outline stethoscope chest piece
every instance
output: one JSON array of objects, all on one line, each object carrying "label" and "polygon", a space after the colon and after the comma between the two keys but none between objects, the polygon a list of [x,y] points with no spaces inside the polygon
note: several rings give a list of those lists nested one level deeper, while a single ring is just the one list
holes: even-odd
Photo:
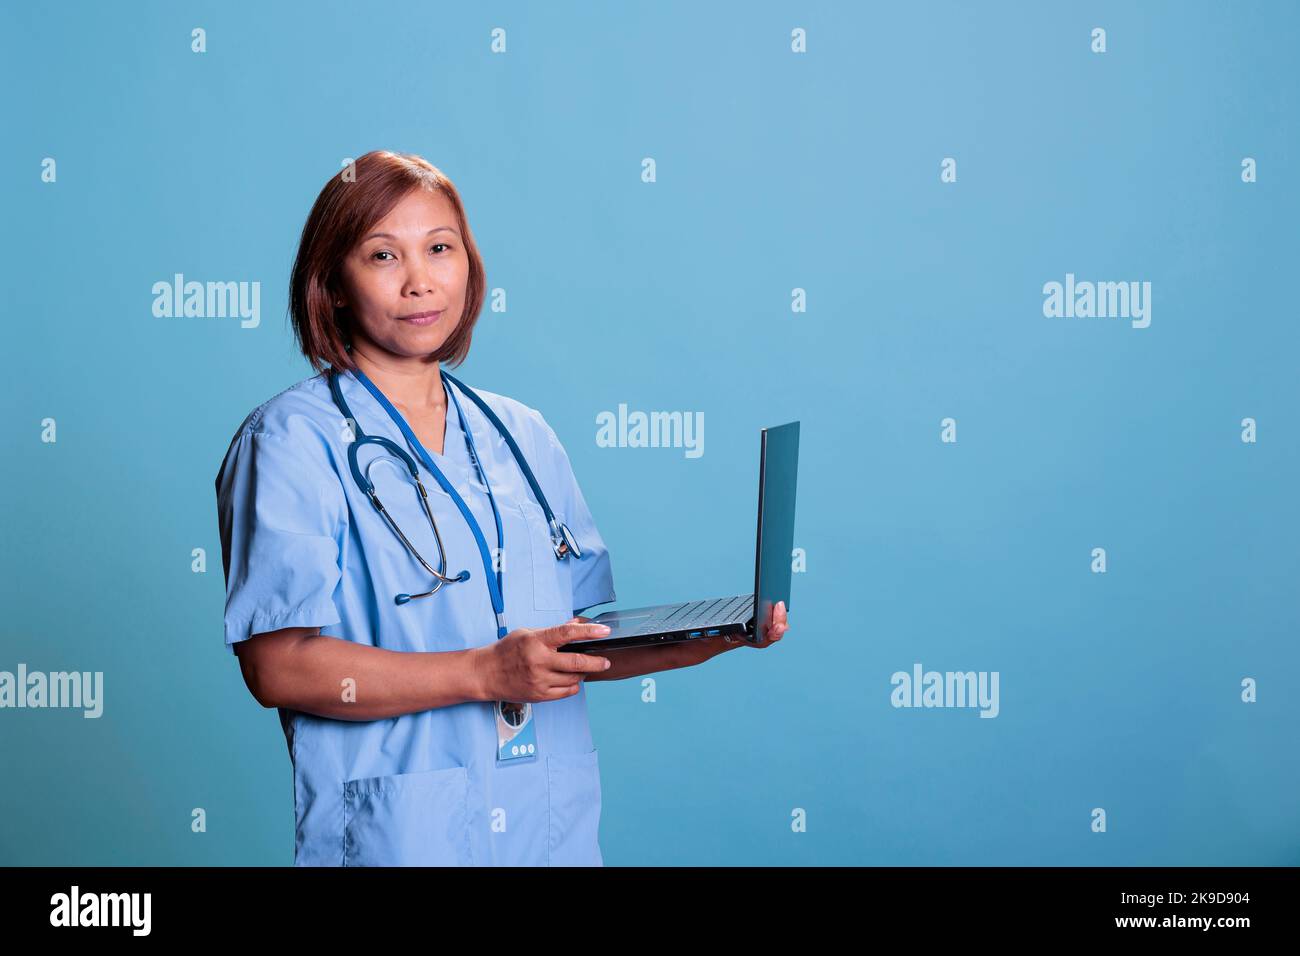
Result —
[{"label": "stethoscope chest piece", "polygon": [[570,556],[581,560],[582,552],[566,524],[557,520],[553,522],[551,536],[555,553],[558,559],[564,559]]}]

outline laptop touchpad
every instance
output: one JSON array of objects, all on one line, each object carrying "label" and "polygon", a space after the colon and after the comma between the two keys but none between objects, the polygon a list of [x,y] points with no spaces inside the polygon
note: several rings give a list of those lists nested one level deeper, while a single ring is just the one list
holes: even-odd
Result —
[{"label": "laptop touchpad", "polygon": [[592,622],[603,624],[613,628],[648,619],[652,616],[652,612],[646,611],[635,612],[607,611],[594,618]]}]

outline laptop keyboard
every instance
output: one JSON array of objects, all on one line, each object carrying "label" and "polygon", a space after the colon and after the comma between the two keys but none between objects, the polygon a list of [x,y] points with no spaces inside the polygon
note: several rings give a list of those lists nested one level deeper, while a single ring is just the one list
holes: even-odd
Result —
[{"label": "laptop keyboard", "polygon": [[707,599],[680,605],[665,615],[652,620],[627,633],[634,634],[647,634],[684,629],[732,620],[743,613],[747,614],[752,610],[753,598],[752,594],[725,598]]}]

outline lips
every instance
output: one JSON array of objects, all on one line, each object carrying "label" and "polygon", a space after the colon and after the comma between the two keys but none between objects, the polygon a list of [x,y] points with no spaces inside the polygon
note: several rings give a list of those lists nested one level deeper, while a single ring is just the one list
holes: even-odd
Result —
[{"label": "lips", "polygon": [[443,313],[442,311],[427,311],[400,317],[401,320],[414,325],[423,326],[430,325],[439,319]]}]

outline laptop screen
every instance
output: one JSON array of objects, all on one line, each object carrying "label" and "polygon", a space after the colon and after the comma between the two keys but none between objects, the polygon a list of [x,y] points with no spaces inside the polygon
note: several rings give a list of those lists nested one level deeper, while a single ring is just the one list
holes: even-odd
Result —
[{"label": "laptop screen", "polygon": [[774,605],[783,600],[788,612],[790,603],[799,435],[799,421],[763,429],[761,445],[759,501],[755,596],[756,633],[760,641],[765,640],[765,627]]}]

